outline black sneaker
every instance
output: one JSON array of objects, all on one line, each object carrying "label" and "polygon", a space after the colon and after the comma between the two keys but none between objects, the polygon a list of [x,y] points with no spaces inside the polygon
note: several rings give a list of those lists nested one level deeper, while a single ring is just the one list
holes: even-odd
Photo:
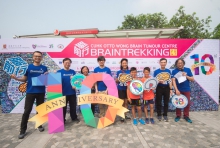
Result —
[{"label": "black sneaker", "polygon": [[163,116],[165,122],[168,122],[168,117],[167,116]]},{"label": "black sneaker", "polygon": [[159,116],[157,117],[160,122],[162,120],[162,116]]},{"label": "black sneaker", "polygon": [[78,123],[81,121],[77,118],[71,121]]},{"label": "black sneaker", "polygon": [[39,126],[38,129],[41,133],[42,132],[44,131],[44,128],[41,126]]},{"label": "black sneaker", "polygon": [[125,115],[125,119],[127,120],[131,120],[131,117],[129,115]]},{"label": "black sneaker", "polygon": [[23,139],[25,137],[26,133],[24,132],[20,132],[19,137],[18,135],[18,139]]}]

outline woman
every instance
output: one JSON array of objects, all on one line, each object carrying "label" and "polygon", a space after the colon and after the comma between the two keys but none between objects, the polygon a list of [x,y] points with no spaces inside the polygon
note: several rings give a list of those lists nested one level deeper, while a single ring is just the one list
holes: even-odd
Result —
[{"label": "woman", "polygon": [[[123,106],[126,108],[128,108],[128,100],[127,93],[126,89],[127,91],[127,86],[123,84],[122,85],[121,87],[119,80],[118,79],[118,78],[120,74],[130,74],[130,70],[128,68],[128,60],[126,58],[122,58],[124,59],[121,59],[120,64],[120,69],[121,70],[117,71],[117,75],[116,82],[117,82],[118,94],[119,98],[123,100],[124,101]],[[130,119],[129,120],[131,119],[129,115],[127,114],[125,114],[125,119]],[[124,122],[124,119],[122,118],[121,117],[121,122]]]},{"label": "woman", "polygon": [[[184,67],[185,63],[185,62],[182,58],[176,60],[175,64],[176,70],[175,68],[172,72],[172,77],[173,85],[177,96],[181,94],[185,96],[188,100],[188,104],[184,109],[184,118],[187,122],[192,123],[192,121],[189,117],[190,99],[190,87],[189,82],[194,80],[191,70],[188,68]],[[180,72],[181,73],[183,74],[181,75],[186,77],[186,80],[184,82],[180,83],[178,81],[175,77],[176,74]],[[175,122],[178,122],[180,120],[181,114],[181,109],[176,108],[176,115]]]},{"label": "woman", "polygon": [[[87,66],[83,66],[81,69],[81,74],[85,75],[83,76],[88,76],[89,74],[89,68]],[[91,104],[91,108],[94,115],[95,112],[95,104]],[[91,93],[95,93],[95,88],[94,85],[91,89]]]}]

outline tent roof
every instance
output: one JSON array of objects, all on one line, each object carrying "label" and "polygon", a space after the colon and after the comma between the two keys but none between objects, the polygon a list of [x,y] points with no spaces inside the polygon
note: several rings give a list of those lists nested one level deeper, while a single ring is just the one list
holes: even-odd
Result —
[{"label": "tent roof", "polygon": [[[180,28],[163,28],[151,29],[153,28],[147,29],[142,29],[124,30],[110,30],[98,31],[98,33],[96,34],[85,34],[67,35],[63,36],[59,35],[54,35],[54,33],[41,34],[27,35],[23,35],[19,36],[15,35],[14,38],[171,38],[176,34],[182,29],[185,29],[182,27],[178,27]],[[96,28],[92,28],[97,30],[99,30]],[[90,29],[85,29],[88,30]],[[78,30],[73,30],[76,31]],[[82,30],[81,28],[80,30]],[[83,30],[85,30],[84,28]]]}]

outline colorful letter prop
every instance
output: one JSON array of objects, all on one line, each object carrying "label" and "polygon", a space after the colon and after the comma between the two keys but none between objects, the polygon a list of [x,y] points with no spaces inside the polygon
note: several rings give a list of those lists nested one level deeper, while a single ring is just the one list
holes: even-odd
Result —
[{"label": "colorful letter prop", "polygon": [[[81,111],[86,124],[95,128],[103,128],[113,123],[114,123],[116,115],[118,115],[124,118],[124,113],[128,111],[126,108],[122,107],[123,102],[124,101],[118,98],[118,94],[116,84],[114,80],[109,74],[99,73],[94,73],[85,78],[83,82],[82,81],[82,86],[80,90],[80,94],[78,97],[78,103],[80,106]],[[91,109],[91,103],[97,103],[109,105],[109,106],[106,112],[105,117],[99,118],[94,117],[94,116]],[[110,95],[100,94],[91,94],[91,89],[93,85],[93,84],[98,81],[103,81],[107,87],[108,93]]]},{"label": "colorful letter prop", "polygon": [[39,77],[32,78],[32,85],[35,86],[47,86],[47,102],[44,103],[36,107],[38,114],[29,120],[30,121],[35,121],[36,123],[35,127],[37,128],[40,125],[48,121],[48,130],[49,134],[61,132],[65,131],[64,130],[63,110],[64,105],[65,107],[66,105],[66,99],[62,94],[61,74],[59,73],[50,73],[48,74],[39,76]]}]

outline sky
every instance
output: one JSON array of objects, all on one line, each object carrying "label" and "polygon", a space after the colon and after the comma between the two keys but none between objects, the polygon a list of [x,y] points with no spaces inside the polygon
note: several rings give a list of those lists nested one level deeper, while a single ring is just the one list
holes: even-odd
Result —
[{"label": "sky", "polygon": [[212,22],[210,23],[211,31],[220,23],[220,0],[0,0],[0,33],[1,39],[9,39],[16,35],[27,35],[36,34],[53,33],[54,29],[63,30],[85,29],[90,28],[97,28],[100,30],[115,30],[119,26],[120,26],[124,19],[124,16],[130,14],[138,15],[142,13],[144,14],[161,12],[169,19],[176,13],[178,9],[181,5],[185,7],[186,14],[192,14],[194,11],[200,19],[204,19],[211,15]]}]

